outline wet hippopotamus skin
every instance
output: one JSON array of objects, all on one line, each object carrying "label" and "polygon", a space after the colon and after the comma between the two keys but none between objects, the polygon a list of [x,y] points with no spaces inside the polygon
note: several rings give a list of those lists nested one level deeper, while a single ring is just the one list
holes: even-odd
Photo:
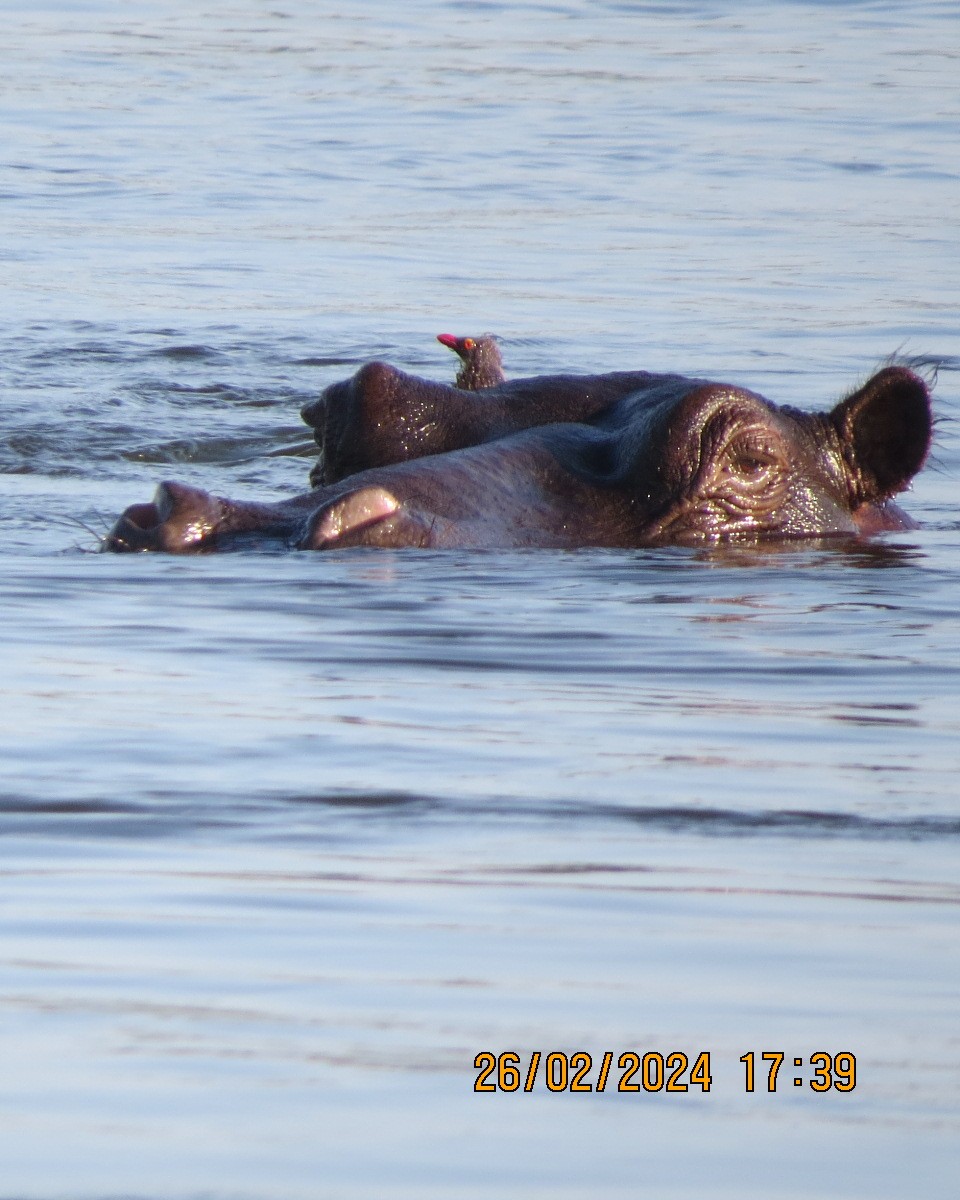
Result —
[{"label": "wet hippopotamus skin", "polygon": [[857,535],[913,526],[891,498],[907,486],[926,458],[931,436],[930,399],[924,381],[904,366],[885,367],[828,412],[808,413],[774,404],[746,389],[677,375],[625,372],[586,376],[560,375],[511,380],[473,392],[415,377],[383,363],[370,363],[344,382],[334,384],[302,411],[322,450],[309,492],[275,503],[232,501],[177,483],[161,483],[153,502],[128,507],[105,539],[106,549],[184,552],[241,545],[248,534],[280,539],[295,548],[323,550],[351,546],[458,548],[556,547],[637,547]]}]

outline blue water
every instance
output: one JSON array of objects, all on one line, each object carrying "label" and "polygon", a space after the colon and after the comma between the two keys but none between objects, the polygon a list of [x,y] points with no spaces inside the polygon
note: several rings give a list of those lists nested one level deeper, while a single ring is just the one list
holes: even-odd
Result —
[{"label": "blue water", "polygon": [[[960,21],[952,4],[313,3],[42,2],[5,6],[0,189],[0,1196],[33,1200],[564,1197],[953,1198],[960,1169],[960,530],[958,478]],[[939,417],[934,455],[904,502],[923,527],[854,548],[467,553],[254,551],[189,558],[95,554],[116,513],[171,477],[239,498],[277,498],[303,489],[315,455],[299,406],[370,358],[451,380],[455,363],[434,334],[497,332],[509,374],[642,368],[721,378],[805,408],[825,408],[893,353],[923,361]],[[711,1091],[553,1092],[474,1093],[476,1054],[539,1051],[602,1056],[630,1051],[711,1055]],[[856,1056],[854,1090],[812,1090],[816,1052]],[[775,1093],[767,1092],[763,1051],[785,1054]],[[757,1090],[745,1091],[746,1053],[756,1054]]]}]

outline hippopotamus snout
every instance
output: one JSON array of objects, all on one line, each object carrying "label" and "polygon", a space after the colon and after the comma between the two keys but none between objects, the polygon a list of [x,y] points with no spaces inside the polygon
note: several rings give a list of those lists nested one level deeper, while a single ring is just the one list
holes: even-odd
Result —
[{"label": "hippopotamus snout", "polygon": [[104,541],[104,549],[124,552],[145,551],[187,551],[209,543],[223,517],[224,505],[221,500],[200,489],[176,482],[163,482],[158,487],[152,502],[132,505],[123,512]]}]

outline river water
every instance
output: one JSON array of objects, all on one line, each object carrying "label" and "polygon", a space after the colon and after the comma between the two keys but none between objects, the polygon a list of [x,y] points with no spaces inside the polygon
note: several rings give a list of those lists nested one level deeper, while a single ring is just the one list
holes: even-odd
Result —
[{"label": "river water", "polygon": [[[960,1170],[960,439],[956,425],[960,355],[960,21],[953,3],[464,3],[41,0],[3,7],[0,287],[0,1196],[45,1200],[311,1200],[318,1197],[954,1197]],[[455,363],[435,333],[498,333],[509,374],[639,368],[718,377],[801,407],[825,408],[893,353],[924,362],[939,416],[933,459],[904,502],[924,527],[851,547],[575,553],[247,552],[191,558],[94,554],[114,515],[172,477],[234,497],[277,498],[304,489],[313,456],[299,406],[370,358],[451,380]],[[518,1090],[475,1092],[482,1053],[519,1056]],[[657,1087],[657,1072],[672,1054],[686,1092]],[[577,1051],[592,1055],[584,1092],[571,1090]],[[648,1056],[645,1089],[620,1055]],[[770,1092],[765,1053],[785,1056]]]}]

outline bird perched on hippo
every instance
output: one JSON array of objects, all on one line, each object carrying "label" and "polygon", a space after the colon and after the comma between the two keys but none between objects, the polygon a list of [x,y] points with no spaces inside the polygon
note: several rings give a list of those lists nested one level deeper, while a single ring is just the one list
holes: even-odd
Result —
[{"label": "bird perched on hippo", "polygon": [[437,340],[455,352],[462,361],[454,385],[463,390],[475,391],[499,385],[505,381],[500,350],[495,338],[488,333],[477,338],[469,337],[458,337],[452,334],[443,333],[436,336]]},{"label": "bird perched on hippo", "polygon": [[348,379],[331,385],[301,412],[321,448],[308,493],[272,503],[230,500],[176,482],[161,483],[153,501],[125,509],[104,541],[106,550],[183,552],[230,547],[252,534],[279,539],[298,549],[322,550],[353,546],[444,548],[577,547],[638,547],[854,536],[914,525],[891,499],[907,486],[926,460],[932,429],[930,398],[924,380],[903,365],[886,366],[828,411],[808,412],[775,404],[746,388],[678,375],[631,371],[591,375],[552,375],[506,380],[494,339],[439,337],[462,361],[455,386],[410,375],[383,362],[368,363]]}]

